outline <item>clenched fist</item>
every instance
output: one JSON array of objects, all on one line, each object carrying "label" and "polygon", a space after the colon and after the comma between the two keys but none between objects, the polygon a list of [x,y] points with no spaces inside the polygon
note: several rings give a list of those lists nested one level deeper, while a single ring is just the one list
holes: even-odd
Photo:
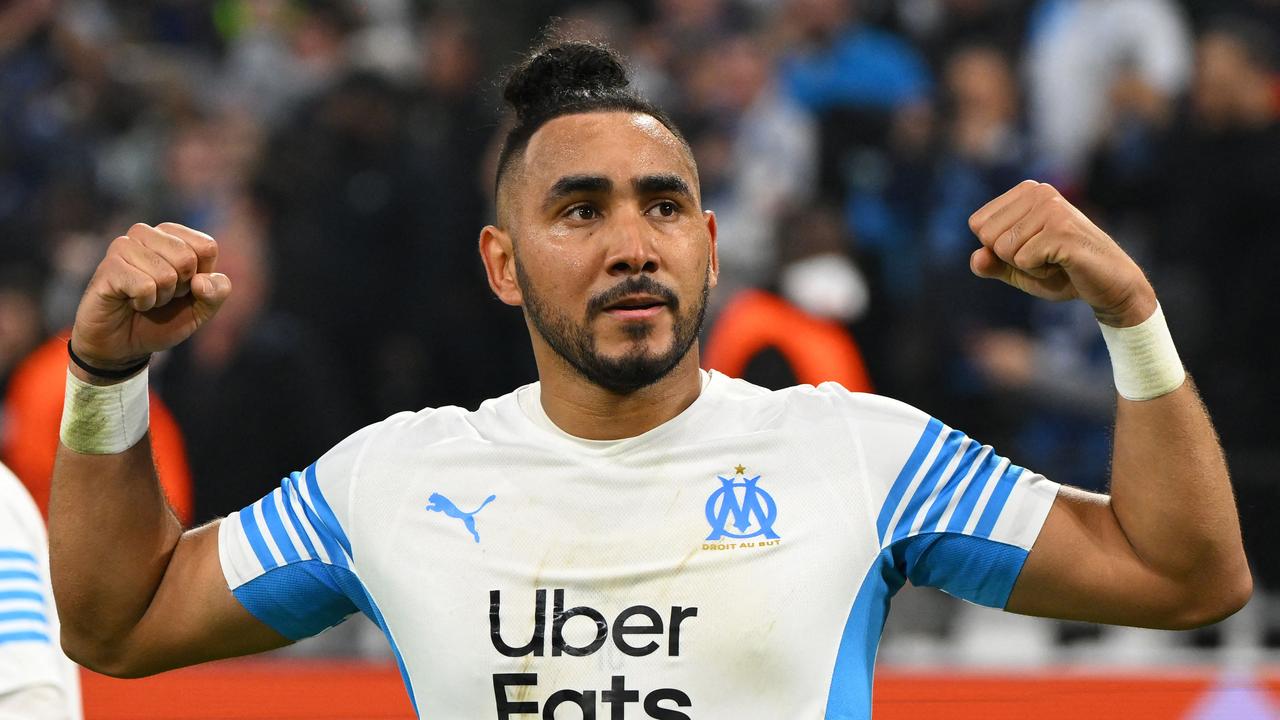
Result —
[{"label": "clenched fist", "polygon": [[163,223],[155,227],[136,223],[126,234],[115,239],[93,275],[77,309],[71,340],[75,353],[91,365],[107,369],[118,369],[130,366],[150,353],[168,349],[184,341],[215,314],[232,290],[226,275],[214,272],[218,251],[217,244],[211,236],[174,223]]},{"label": "clenched fist", "polygon": [[1156,310],[1156,299],[1154,290],[1137,264],[1106,234],[1048,184],[1027,180],[983,206],[969,218],[969,226],[983,245],[971,255],[970,267],[977,276],[999,279],[1031,295],[1052,300],[1082,299],[1093,309],[1100,322],[1119,328],[1140,324]]}]

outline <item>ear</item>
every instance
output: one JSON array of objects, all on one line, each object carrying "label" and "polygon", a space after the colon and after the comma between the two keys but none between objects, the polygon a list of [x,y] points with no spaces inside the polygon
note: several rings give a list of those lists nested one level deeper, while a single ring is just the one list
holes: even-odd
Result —
[{"label": "ear", "polygon": [[522,306],[523,298],[516,277],[516,264],[512,240],[507,232],[492,225],[487,225],[482,229],[479,239],[479,250],[486,272],[490,288],[503,303],[513,306]]},{"label": "ear", "polygon": [[717,285],[719,268],[718,264],[717,227],[714,211],[706,210],[704,216],[709,237],[709,264],[710,272],[709,285],[712,289]]}]

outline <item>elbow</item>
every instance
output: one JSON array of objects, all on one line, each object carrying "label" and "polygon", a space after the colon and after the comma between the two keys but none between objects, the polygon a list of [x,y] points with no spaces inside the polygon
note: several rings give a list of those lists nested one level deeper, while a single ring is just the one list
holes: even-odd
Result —
[{"label": "elbow", "polygon": [[1190,630],[1213,624],[1224,620],[1242,609],[1250,600],[1253,590],[1253,582],[1251,574],[1246,566],[1227,577],[1219,578],[1211,583],[1203,583],[1193,590],[1174,614],[1172,621],[1166,629],[1177,630]]},{"label": "elbow", "polygon": [[122,650],[121,643],[104,642],[82,637],[68,631],[64,625],[61,635],[61,644],[64,654],[78,665],[96,673],[119,679],[132,679],[144,677],[153,673],[145,669]]}]

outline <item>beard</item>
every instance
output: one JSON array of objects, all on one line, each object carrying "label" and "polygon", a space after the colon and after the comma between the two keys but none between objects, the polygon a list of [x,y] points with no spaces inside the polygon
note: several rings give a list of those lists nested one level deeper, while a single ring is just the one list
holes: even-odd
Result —
[{"label": "beard", "polygon": [[[653,384],[670,373],[686,354],[697,338],[703,324],[710,288],[710,273],[708,269],[696,305],[682,312],[683,305],[673,291],[646,275],[633,276],[590,299],[584,320],[576,324],[568,315],[545,304],[531,282],[522,274],[517,273],[517,281],[523,295],[525,312],[533,325],[554,351],[587,380],[615,394],[629,394]],[[664,351],[652,352],[643,343],[655,330],[651,322],[633,322],[622,325],[631,342],[629,348],[620,355],[610,357],[600,353],[590,326],[591,320],[609,305],[629,295],[643,293],[662,298],[673,317],[672,342]]]}]

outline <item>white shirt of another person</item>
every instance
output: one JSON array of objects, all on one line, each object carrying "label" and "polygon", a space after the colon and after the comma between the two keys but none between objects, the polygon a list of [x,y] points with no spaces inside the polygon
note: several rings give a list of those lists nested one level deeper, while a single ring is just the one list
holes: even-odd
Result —
[{"label": "white shirt of another person", "polygon": [[40,512],[24,486],[8,468],[0,464],[0,720],[81,720],[78,667],[62,653],[59,636],[59,625],[49,579],[48,541]]}]

